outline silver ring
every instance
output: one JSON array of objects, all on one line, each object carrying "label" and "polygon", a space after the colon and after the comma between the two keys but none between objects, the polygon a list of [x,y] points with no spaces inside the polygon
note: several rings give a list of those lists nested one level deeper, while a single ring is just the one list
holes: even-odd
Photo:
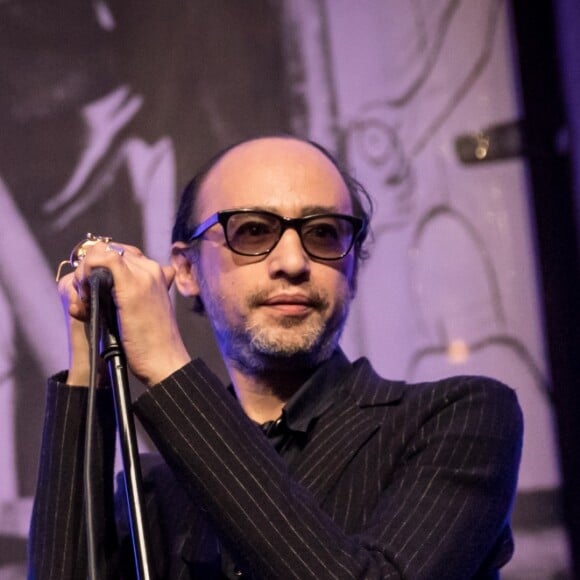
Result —
[{"label": "silver ring", "polygon": [[[58,267],[56,275],[56,281],[58,282],[60,278],[62,270],[64,266],[70,266],[75,269],[85,257],[87,252],[87,249],[99,242],[109,244],[112,240],[112,238],[107,236],[101,236],[90,233],[87,233],[85,239],[76,244],[72,251],[69,259],[61,261]],[[108,251],[115,251],[122,256],[124,252],[123,248],[113,245],[115,247],[107,248]]]},{"label": "silver ring", "polygon": [[118,254],[118,255],[122,257],[123,256],[125,252],[124,248],[116,244],[108,242],[106,246],[106,251],[109,252],[114,252]]}]

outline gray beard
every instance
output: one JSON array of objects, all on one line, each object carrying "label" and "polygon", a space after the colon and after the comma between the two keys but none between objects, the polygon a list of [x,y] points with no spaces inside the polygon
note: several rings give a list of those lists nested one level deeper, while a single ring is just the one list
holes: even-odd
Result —
[{"label": "gray beard", "polygon": [[[348,315],[350,300],[345,300],[337,311],[326,321],[320,320],[319,325],[292,318],[282,318],[276,327],[247,323],[244,327],[233,328],[228,325],[217,302],[212,299],[205,299],[204,305],[218,342],[219,347],[226,360],[241,371],[255,376],[274,371],[299,371],[314,368],[329,358],[336,349]],[[314,301],[315,310],[321,315],[328,307],[328,303],[318,295]],[[290,340],[284,330],[290,331],[302,326],[304,327],[297,340]],[[250,305],[259,304],[262,298],[258,294],[250,300]]]}]

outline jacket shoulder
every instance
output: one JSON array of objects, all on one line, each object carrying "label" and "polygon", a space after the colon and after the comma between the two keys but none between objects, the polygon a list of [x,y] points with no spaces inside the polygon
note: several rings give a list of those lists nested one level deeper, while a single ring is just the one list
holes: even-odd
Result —
[{"label": "jacket shoulder", "polygon": [[430,381],[412,383],[401,380],[391,380],[383,377],[376,372],[369,360],[363,357],[353,363],[351,372],[343,386],[356,400],[360,407],[387,404],[405,403],[410,404],[414,402],[423,405],[445,405],[460,401],[482,404],[501,405],[504,410],[510,412],[515,416],[521,417],[521,410],[514,390],[498,380],[490,377],[477,375],[456,375]]}]

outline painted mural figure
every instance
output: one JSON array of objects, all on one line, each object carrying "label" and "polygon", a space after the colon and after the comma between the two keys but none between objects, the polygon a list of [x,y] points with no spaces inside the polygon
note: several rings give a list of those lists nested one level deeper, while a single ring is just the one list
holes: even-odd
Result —
[{"label": "painted mural figure", "polygon": [[[408,379],[434,379],[459,371],[493,376],[517,388],[525,412],[534,420],[534,429],[526,432],[520,484],[522,492],[558,489],[560,481],[549,384],[536,329],[539,306],[530,299],[523,302],[518,298],[524,290],[533,296],[534,272],[529,280],[523,267],[533,253],[530,240],[517,240],[522,256],[515,257],[516,236],[530,228],[516,214],[525,211],[511,199],[523,185],[518,163],[468,167],[459,164],[454,142],[458,135],[517,114],[504,72],[506,5],[502,0],[478,4],[453,0],[405,2],[394,0],[374,4],[374,12],[324,11],[327,47],[333,82],[329,90],[336,102],[337,116],[326,121],[338,127],[336,139],[348,163],[374,194],[377,204],[375,234],[376,259],[364,269],[361,299],[356,306],[358,323],[350,328],[344,343],[350,352],[366,354],[386,372]],[[474,346],[461,361],[447,357],[449,345],[461,342]],[[345,46],[336,40],[349,30],[358,41]],[[383,58],[365,59],[364,54],[380,54]],[[365,91],[351,90],[364,85]]]},{"label": "painted mural figure", "polygon": [[474,373],[497,377],[517,390],[527,423],[535,426],[526,430],[518,496],[527,522],[515,530],[522,538],[520,556],[504,572],[509,578],[556,575],[568,567],[566,535],[562,523],[544,515],[558,511],[560,480],[557,445],[541,320],[541,303],[536,286],[537,272],[523,160],[463,165],[456,152],[456,138],[487,126],[514,120],[519,116],[508,3],[503,0],[481,3],[458,0],[415,1],[381,0],[365,3],[365,10],[354,10],[348,1],[295,2],[301,7],[288,14],[293,24],[301,33],[299,49],[306,56],[302,87],[308,107],[308,135],[334,148],[369,188],[376,201],[373,256],[361,271],[360,290],[342,344],[351,356],[367,355],[381,373],[410,380],[435,379],[455,373]]},{"label": "painted mural figure", "polygon": [[[154,256],[159,243],[159,232],[170,228],[175,190],[175,162],[171,141],[165,137],[151,144],[126,130],[143,105],[143,98],[126,86],[112,87],[109,93],[98,95],[87,74],[70,65],[57,70],[51,69],[45,62],[53,57],[57,66],[58,54],[47,56],[39,45],[26,56],[28,76],[9,68],[17,51],[8,52],[3,63],[8,81],[2,94],[4,123],[2,151],[8,151],[0,170],[17,190],[13,191],[0,173],[0,198],[4,227],[0,260],[2,317],[2,337],[0,398],[2,402],[2,453],[0,457],[0,500],[14,507],[1,511],[10,514],[5,523],[0,515],[0,530],[5,534],[26,537],[32,499],[26,497],[27,481],[19,481],[22,459],[18,454],[17,424],[19,393],[18,379],[19,351],[26,349],[40,372],[51,372],[65,365],[66,357],[66,337],[60,324],[61,308],[54,291],[54,267],[48,264],[55,235],[60,235],[73,220],[77,222],[90,211],[96,217],[95,209],[123,171],[127,171],[135,201],[143,220],[143,243]],[[58,169],[65,165],[71,174],[54,196],[47,192],[49,181],[42,185],[42,171],[38,170],[24,179],[37,190],[49,195],[42,203],[35,195],[32,209],[23,203],[20,188],[27,185],[15,171],[21,162],[16,157],[19,147],[18,134],[28,134],[26,164],[49,154]],[[68,118],[79,129],[81,145],[75,162],[69,170],[68,160],[59,156],[57,150],[47,151],[35,146],[35,140],[45,138],[45,127],[52,117]],[[3,22],[9,33],[8,38],[26,29],[24,37],[29,42],[32,25],[24,19],[33,15],[12,6],[3,8]],[[52,85],[36,91],[32,76],[46,70],[56,76],[44,79]],[[75,87],[67,87],[63,78],[76,76]],[[87,28],[91,15],[90,7],[81,17]],[[108,26],[115,25],[101,3],[101,19],[108,15]],[[69,137],[59,135],[63,153]],[[45,29],[36,33],[50,35],[50,23]],[[94,24],[104,25],[93,14]]]},{"label": "painted mural figure", "polygon": [[[55,267],[81,237],[94,230],[140,244],[150,257],[164,260],[178,187],[207,149],[245,135],[248,126],[280,131],[285,125],[285,111],[280,70],[272,64],[280,59],[275,9],[258,0],[252,8],[220,3],[134,2],[57,0],[53,2],[16,0],[0,5],[0,118],[0,197],[3,241],[0,256],[0,339],[3,346],[0,364],[0,432],[3,442],[0,452],[0,537],[0,574],[24,578],[25,547],[37,471],[37,442],[41,430],[42,406],[25,404],[38,396],[36,377],[66,366],[66,334],[60,323],[62,308],[54,288]],[[233,95],[241,79],[250,84],[263,77],[261,95]],[[252,14],[260,13],[260,29],[251,31]],[[188,338],[193,341],[201,330],[191,325]],[[230,31],[226,39],[221,32],[224,26]]]}]

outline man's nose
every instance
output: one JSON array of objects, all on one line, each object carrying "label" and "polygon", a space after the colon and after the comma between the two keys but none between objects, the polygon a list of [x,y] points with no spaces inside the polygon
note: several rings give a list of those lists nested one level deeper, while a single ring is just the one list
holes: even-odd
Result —
[{"label": "man's nose", "polygon": [[289,228],[282,235],[279,241],[268,257],[270,274],[274,277],[284,274],[290,277],[294,277],[302,275],[310,271],[310,259],[303,246],[299,235],[296,230]]}]

